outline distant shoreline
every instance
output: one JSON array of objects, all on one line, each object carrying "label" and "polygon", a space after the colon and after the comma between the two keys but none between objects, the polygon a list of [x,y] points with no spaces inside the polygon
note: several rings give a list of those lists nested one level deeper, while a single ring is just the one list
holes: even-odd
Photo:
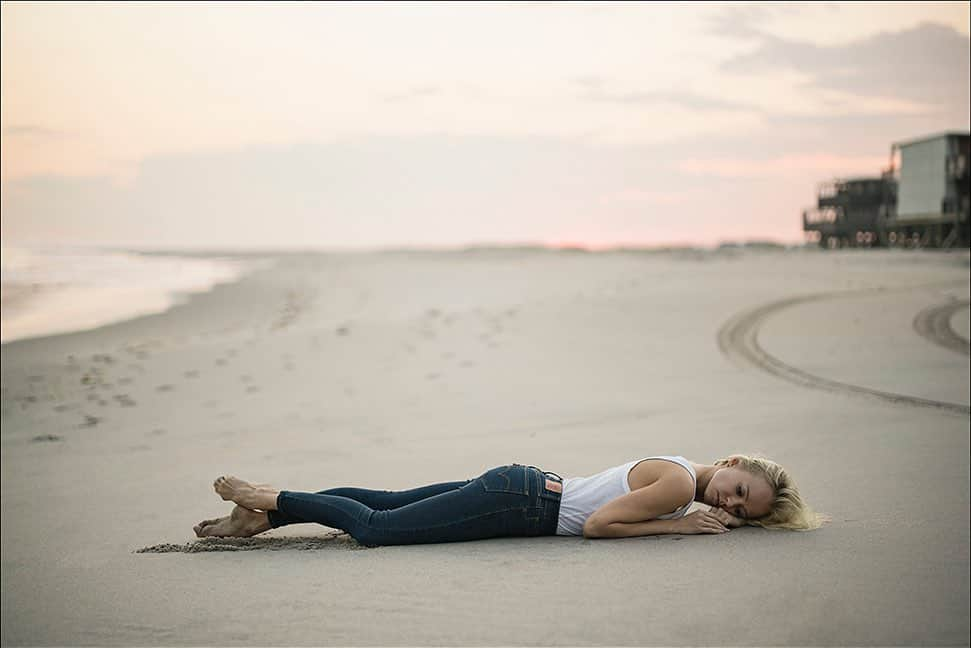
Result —
[{"label": "distant shoreline", "polygon": [[190,295],[209,291],[216,285],[235,281],[259,266],[251,261],[244,262],[221,255],[187,256],[183,254],[145,255],[140,253],[77,248],[23,248],[4,246],[3,279],[0,288],[0,343],[7,344],[15,341],[88,330],[142,316],[164,312]]}]

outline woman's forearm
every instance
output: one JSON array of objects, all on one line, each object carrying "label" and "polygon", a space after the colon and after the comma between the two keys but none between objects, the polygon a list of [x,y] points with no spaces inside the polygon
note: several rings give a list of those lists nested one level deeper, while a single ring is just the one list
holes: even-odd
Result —
[{"label": "woman's forearm", "polygon": [[602,526],[585,524],[583,528],[583,536],[589,538],[614,538],[669,534],[678,533],[677,520],[658,520],[630,523],[614,522]]}]

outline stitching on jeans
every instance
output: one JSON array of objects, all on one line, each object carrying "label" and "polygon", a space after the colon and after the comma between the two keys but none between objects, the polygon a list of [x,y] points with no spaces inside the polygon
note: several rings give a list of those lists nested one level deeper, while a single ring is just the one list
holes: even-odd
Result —
[{"label": "stitching on jeans", "polygon": [[[511,480],[508,474],[514,466],[503,466],[502,469],[495,472],[495,476],[502,477],[505,482],[504,485],[497,487],[490,487],[484,475],[480,476],[478,479],[482,485],[484,491],[488,493],[504,493],[518,495],[529,495],[528,483],[524,474],[524,487],[517,490],[512,488]],[[522,492],[525,488],[526,492]]]}]

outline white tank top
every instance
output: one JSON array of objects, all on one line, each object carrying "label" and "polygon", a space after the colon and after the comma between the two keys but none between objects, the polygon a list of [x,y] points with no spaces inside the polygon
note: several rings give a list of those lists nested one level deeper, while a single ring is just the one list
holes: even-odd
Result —
[{"label": "white tank top", "polygon": [[[642,461],[653,459],[663,460],[681,465],[688,471],[696,486],[696,474],[691,464],[682,456],[652,456],[611,468],[589,477],[564,478],[558,520],[557,535],[582,535],[582,528],[587,518],[605,503],[630,492],[628,477],[630,470]],[[674,519],[682,517],[688,510],[693,502],[693,498],[672,513],[660,515],[657,519]]]}]

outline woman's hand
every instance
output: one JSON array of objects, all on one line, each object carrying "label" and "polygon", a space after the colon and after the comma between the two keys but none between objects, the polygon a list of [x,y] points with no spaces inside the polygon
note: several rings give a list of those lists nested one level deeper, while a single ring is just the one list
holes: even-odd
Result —
[{"label": "woman's hand", "polygon": [[727,526],[720,520],[718,515],[712,511],[707,511],[697,510],[677,520],[674,531],[680,534],[716,534],[723,533],[729,530]]},{"label": "woman's hand", "polygon": [[717,517],[722,523],[724,525],[729,528],[737,528],[745,524],[745,520],[737,517],[720,508],[712,507],[707,511]]}]

